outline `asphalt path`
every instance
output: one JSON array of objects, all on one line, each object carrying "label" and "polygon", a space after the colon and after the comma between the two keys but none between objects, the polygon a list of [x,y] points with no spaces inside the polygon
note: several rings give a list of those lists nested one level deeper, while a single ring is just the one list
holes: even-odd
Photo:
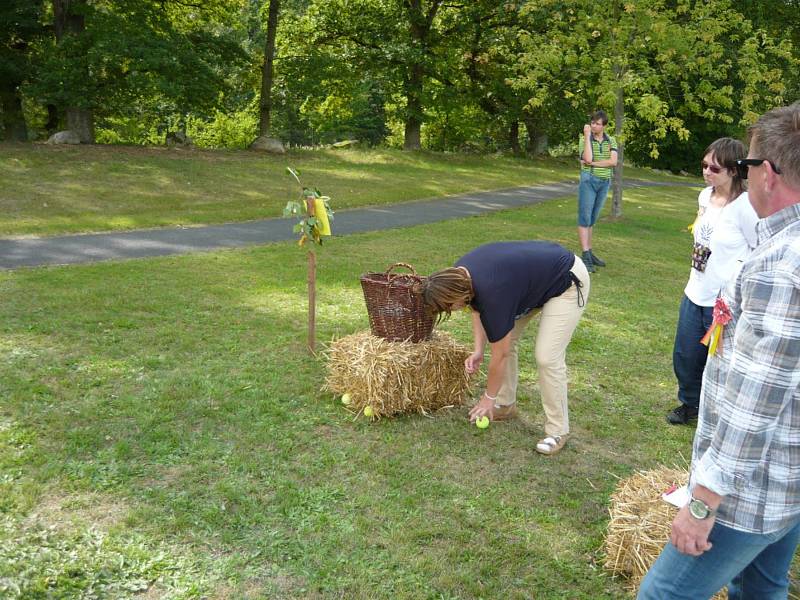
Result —
[{"label": "asphalt path", "polygon": [[[250,246],[297,239],[291,228],[297,219],[274,218],[262,220],[200,227],[176,227],[75,235],[0,239],[0,269],[6,270],[30,267],[77,264],[180,254]],[[551,199],[577,195],[577,182],[571,181],[482,192],[382,206],[336,211],[333,229],[336,236],[372,231],[405,227],[473,216],[495,211],[527,206]],[[625,181],[625,187],[632,187],[698,184]]]}]

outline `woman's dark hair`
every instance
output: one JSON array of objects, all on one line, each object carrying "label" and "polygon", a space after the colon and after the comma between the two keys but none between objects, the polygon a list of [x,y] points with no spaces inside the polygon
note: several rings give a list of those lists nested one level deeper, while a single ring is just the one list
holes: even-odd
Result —
[{"label": "woman's dark hair", "polygon": [[719,165],[727,169],[732,178],[730,193],[728,200],[730,202],[746,191],[746,181],[739,176],[736,167],[736,160],[746,157],[747,153],[745,146],[741,141],[728,137],[716,139],[710,144],[703,154],[704,157],[711,153]]},{"label": "woman's dark hair", "polygon": [[467,271],[459,267],[451,267],[433,273],[422,282],[420,291],[428,311],[432,314],[437,315],[437,323],[450,317],[454,305],[461,304],[468,304],[474,296],[471,279]]}]

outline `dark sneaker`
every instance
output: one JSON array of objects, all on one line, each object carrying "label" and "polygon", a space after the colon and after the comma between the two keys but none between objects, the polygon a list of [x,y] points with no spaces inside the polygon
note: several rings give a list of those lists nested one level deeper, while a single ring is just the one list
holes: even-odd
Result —
[{"label": "dark sneaker", "polygon": [[606,262],[602,260],[598,257],[591,251],[590,252],[592,262],[594,266],[602,267],[606,267]]},{"label": "dark sneaker", "polygon": [[666,417],[668,423],[675,425],[685,425],[697,419],[698,415],[698,408],[688,406],[682,404],[668,413]]},{"label": "dark sneaker", "polygon": [[591,252],[587,251],[583,251],[581,258],[588,272],[593,273],[597,271],[594,267]]}]

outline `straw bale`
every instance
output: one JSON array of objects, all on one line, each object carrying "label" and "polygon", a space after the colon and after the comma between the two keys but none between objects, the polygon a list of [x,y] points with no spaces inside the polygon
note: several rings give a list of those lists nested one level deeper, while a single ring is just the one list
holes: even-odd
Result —
[{"label": "straw bale", "polygon": [[[655,470],[637,472],[629,478],[621,480],[611,497],[610,516],[605,543],[605,568],[615,575],[621,575],[626,578],[632,591],[637,590],[642,579],[659,555],[670,537],[672,523],[678,509],[662,499],[662,494],[673,485],[682,486],[688,482],[688,470],[663,467]],[[713,598],[727,599],[727,592],[723,590]]]},{"label": "straw bale", "polygon": [[407,413],[427,414],[443,408],[463,405],[470,396],[471,386],[469,377],[465,373],[464,362],[472,349],[459,343],[447,332],[435,331],[430,340],[416,343],[406,341],[392,342],[363,331],[333,341],[325,351],[328,370],[323,390],[339,394],[348,393],[352,399],[348,409],[359,415],[368,405],[372,408],[375,418]]}]

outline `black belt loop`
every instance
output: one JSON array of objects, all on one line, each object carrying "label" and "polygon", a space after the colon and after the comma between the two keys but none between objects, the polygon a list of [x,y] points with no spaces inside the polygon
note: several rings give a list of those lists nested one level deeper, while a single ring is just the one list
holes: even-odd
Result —
[{"label": "black belt loop", "polygon": [[578,301],[578,307],[585,307],[585,298],[582,291],[583,284],[576,274],[571,271],[569,273],[572,283],[574,283],[577,289]]}]

